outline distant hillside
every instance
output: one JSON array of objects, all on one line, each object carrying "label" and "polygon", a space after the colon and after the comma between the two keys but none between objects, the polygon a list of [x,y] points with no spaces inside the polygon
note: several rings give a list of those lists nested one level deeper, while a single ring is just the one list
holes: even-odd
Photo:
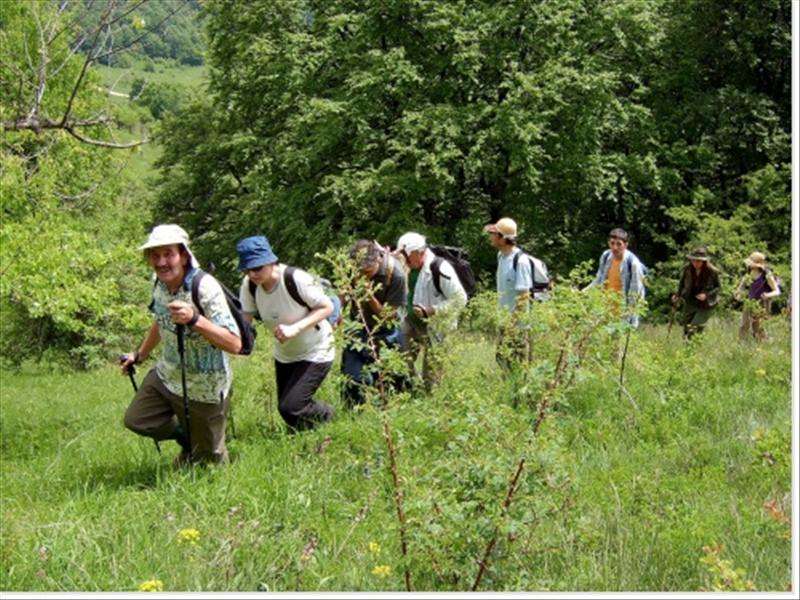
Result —
[{"label": "distant hillside", "polygon": [[[119,29],[115,28],[113,37],[104,42],[114,47],[126,46],[147,31],[143,38],[136,43],[132,53],[113,54],[102,62],[111,66],[128,67],[132,58],[130,54],[137,54],[146,59],[169,59],[185,65],[202,65],[204,60],[203,56],[205,47],[201,6],[198,0],[149,0],[140,5],[140,0],[121,0],[113,11],[117,15],[123,15],[118,23]],[[89,22],[99,19],[107,4],[84,0],[85,17]]]}]

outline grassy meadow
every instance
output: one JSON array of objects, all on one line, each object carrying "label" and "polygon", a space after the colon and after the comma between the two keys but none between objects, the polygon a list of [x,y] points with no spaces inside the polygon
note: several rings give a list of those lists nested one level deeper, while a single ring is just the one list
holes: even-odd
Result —
[{"label": "grassy meadow", "polygon": [[[791,580],[791,351],[789,322],[779,316],[768,323],[771,340],[762,346],[737,342],[735,322],[714,321],[703,338],[684,345],[677,328],[643,326],[631,339],[625,374],[625,394],[619,394],[617,366],[598,362],[581,370],[564,396],[551,406],[536,438],[528,436],[537,411],[514,400],[519,390],[495,365],[493,344],[475,334],[463,336],[447,363],[444,382],[430,394],[404,394],[386,411],[372,407],[348,414],[338,400],[338,377],[329,377],[318,396],[338,409],[336,421],[315,431],[288,436],[277,413],[270,353],[263,346],[252,359],[235,359],[234,423],[229,423],[230,466],[174,471],[170,463],[178,447],[166,442],[159,457],[152,442],[124,430],[121,420],[132,393],[130,382],[112,367],[88,373],[49,372],[39,366],[2,374],[2,543],[0,588],[7,590],[403,590],[406,568],[414,590],[470,590],[489,539],[495,538],[480,590],[787,590]],[[383,432],[386,423],[391,429],[404,501],[408,557],[401,556],[389,458]],[[526,461],[508,514],[501,506],[521,457]]]},{"label": "grassy meadow", "polygon": [[137,78],[141,78],[152,84],[166,83],[181,85],[189,87],[199,87],[204,84],[207,71],[205,66],[195,66],[181,65],[173,62],[163,61],[155,63],[148,68],[143,60],[134,58],[132,66],[124,68],[101,65],[94,65],[94,70],[99,76],[104,87],[119,93],[129,94],[133,81]]}]

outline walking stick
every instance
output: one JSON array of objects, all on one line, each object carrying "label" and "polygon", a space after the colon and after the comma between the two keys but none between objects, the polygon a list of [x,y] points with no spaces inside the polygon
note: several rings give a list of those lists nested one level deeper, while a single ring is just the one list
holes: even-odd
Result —
[{"label": "walking stick", "polygon": [[[135,367],[133,363],[125,369],[128,375],[135,393],[139,390],[135,380]],[[160,446],[158,440],[153,438],[156,448],[159,454],[161,454]],[[122,363],[127,359],[126,355],[119,356],[119,362]]]},{"label": "walking stick", "polygon": [[191,465],[192,452],[190,415],[186,382],[185,349],[184,340],[184,325],[179,324],[176,328],[177,339],[181,370],[181,380],[183,400],[185,424],[186,428],[185,435],[188,448],[188,460]]}]

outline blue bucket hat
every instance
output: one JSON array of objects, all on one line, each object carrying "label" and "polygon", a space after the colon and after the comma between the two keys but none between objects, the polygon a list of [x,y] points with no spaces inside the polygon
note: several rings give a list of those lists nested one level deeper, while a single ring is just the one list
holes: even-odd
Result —
[{"label": "blue bucket hat", "polygon": [[252,236],[241,240],[237,244],[236,248],[239,258],[239,264],[238,269],[243,271],[248,269],[278,262],[278,258],[274,253],[266,237],[262,236]]}]

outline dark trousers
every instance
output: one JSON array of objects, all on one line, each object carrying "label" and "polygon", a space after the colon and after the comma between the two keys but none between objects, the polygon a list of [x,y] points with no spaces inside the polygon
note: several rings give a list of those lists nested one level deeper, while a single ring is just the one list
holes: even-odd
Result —
[{"label": "dark trousers", "polygon": [[[357,405],[364,404],[365,400],[363,387],[374,385],[374,376],[366,367],[375,363],[375,361],[370,348],[358,349],[348,346],[342,351],[341,370],[345,377],[343,392],[343,399],[346,406],[352,408]],[[402,339],[399,331],[395,329],[390,332],[375,335],[374,340],[378,347],[396,347],[401,344]],[[401,389],[405,383],[396,378],[388,377],[390,386]],[[366,344],[368,339],[366,333],[362,330],[359,334],[359,339]]]},{"label": "dark trousers", "polygon": [[702,333],[713,312],[713,308],[701,308],[695,305],[691,305],[687,303],[684,308],[683,319],[684,335],[687,339],[696,334]]},{"label": "dark trousers", "polygon": [[333,417],[333,409],[328,405],[313,399],[313,395],[322,383],[331,367],[332,362],[318,363],[306,361],[301,361],[290,363],[282,363],[275,360],[275,367],[278,396],[278,408],[282,417],[289,427],[296,430],[308,429],[314,427],[317,423],[328,421]]}]

